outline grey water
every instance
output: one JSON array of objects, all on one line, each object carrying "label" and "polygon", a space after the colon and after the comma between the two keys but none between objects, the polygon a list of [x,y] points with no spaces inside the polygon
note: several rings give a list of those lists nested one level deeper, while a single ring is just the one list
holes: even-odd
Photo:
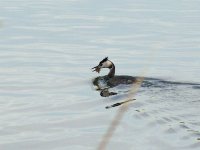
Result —
[{"label": "grey water", "polygon": [[122,1],[114,0],[59,0],[55,1],[51,0],[0,0],[0,150],[95,150],[121,106],[108,109],[104,108],[114,103],[123,101],[131,87],[121,86],[109,89],[119,94],[108,97],[101,97],[92,84],[92,79],[98,76],[105,75],[109,70],[104,70],[99,74],[92,72],[91,68],[98,64],[100,60],[107,56],[115,63],[117,75],[145,76],[151,78],[160,79],[151,81],[150,86],[142,86],[134,96],[136,100],[130,103],[128,109],[110,141],[107,149],[146,150],[196,150],[200,148],[200,51],[200,0],[156,0],[152,1],[146,0],[126,0]]}]

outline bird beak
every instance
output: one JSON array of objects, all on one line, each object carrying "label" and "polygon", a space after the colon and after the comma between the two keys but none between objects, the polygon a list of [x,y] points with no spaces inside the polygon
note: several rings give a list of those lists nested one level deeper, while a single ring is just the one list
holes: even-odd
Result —
[{"label": "bird beak", "polygon": [[94,71],[95,71],[99,73],[101,68],[100,68],[99,64],[98,66],[96,66],[92,68],[94,73]]}]

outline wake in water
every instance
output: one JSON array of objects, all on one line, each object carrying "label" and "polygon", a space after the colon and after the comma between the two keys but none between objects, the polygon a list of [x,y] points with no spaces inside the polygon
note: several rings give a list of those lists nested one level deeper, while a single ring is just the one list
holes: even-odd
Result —
[{"label": "wake in water", "polygon": [[[195,83],[183,82],[169,81],[153,78],[144,78],[144,79],[138,92],[134,98],[137,100],[133,100],[127,101],[126,99],[130,90],[133,85],[119,85],[115,87],[106,87],[101,89],[97,89],[102,97],[109,97],[114,100],[121,100],[112,104],[107,106],[106,108],[110,108],[118,106],[128,102],[130,106],[128,118],[130,124],[134,122],[134,128],[137,128],[138,132],[137,135],[139,140],[145,137],[139,137],[148,134],[157,133],[147,138],[151,144],[156,145],[161,149],[162,147],[158,145],[165,145],[166,149],[170,148],[177,149],[198,149],[200,146],[200,93],[200,83]],[[123,99],[125,101],[121,101]]]}]

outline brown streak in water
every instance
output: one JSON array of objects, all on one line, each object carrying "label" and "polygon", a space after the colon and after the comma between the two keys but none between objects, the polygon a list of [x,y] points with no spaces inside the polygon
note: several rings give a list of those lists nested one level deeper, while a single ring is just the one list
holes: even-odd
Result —
[{"label": "brown streak in water", "polygon": [[[105,150],[107,145],[108,145],[109,142],[114,133],[114,132],[119,124],[123,116],[128,109],[129,103],[126,103],[120,107],[119,110],[114,118],[105,134],[102,138],[102,139],[99,144],[97,148],[97,150]],[[142,82],[144,81],[144,77],[140,77],[134,85],[133,83],[133,86],[130,92],[129,91],[128,99],[132,99],[141,86]],[[146,65],[146,67],[143,71],[142,74],[145,75],[148,69]],[[157,48],[156,46],[154,50],[156,50],[160,48],[159,45]],[[153,60],[153,57],[150,58]]]},{"label": "brown streak in water", "polygon": [[[119,124],[124,114],[128,109],[129,103],[126,103],[120,107],[119,110],[114,118],[114,119],[111,123],[106,133],[103,137],[102,140],[99,145],[97,149],[98,150],[104,150],[108,144],[110,139],[113,135],[115,130]],[[136,83],[137,84],[134,84],[129,94],[129,99],[134,96],[139,89],[144,79],[142,76]]]}]

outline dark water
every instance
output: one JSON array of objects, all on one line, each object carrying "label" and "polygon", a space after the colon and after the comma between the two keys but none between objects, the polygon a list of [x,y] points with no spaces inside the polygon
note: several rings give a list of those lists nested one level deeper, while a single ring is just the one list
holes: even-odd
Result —
[{"label": "dark water", "polygon": [[[196,0],[163,1],[133,0],[118,1],[64,0],[53,1],[49,0],[38,1],[22,0],[10,1],[4,0],[0,1],[0,149],[5,150],[91,150],[95,150],[120,106],[110,109],[105,109],[106,106],[122,101],[127,98],[130,86],[122,86],[111,88],[110,91],[119,93],[109,97],[101,97],[99,91],[96,91],[92,85],[92,79],[99,75],[89,70],[107,55],[116,64],[116,74],[121,75],[142,76],[154,78],[161,80],[147,80],[134,97],[137,100],[131,103],[109,144],[108,149],[144,150],[148,149],[159,150],[191,150],[200,148],[200,77],[200,50],[200,2]],[[104,70],[100,75],[105,75],[108,70]]]}]

